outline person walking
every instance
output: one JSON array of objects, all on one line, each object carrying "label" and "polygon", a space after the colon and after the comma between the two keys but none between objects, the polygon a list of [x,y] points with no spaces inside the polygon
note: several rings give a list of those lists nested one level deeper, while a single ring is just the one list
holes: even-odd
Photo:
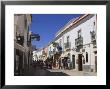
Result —
[{"label": "person walking", "polygon": [[62,69],[61,61],[61,57],[59,60],[59,69]]},{"label": "person walking", "polygon": [[68,64],[68,69],[70,69],[70,60],[69,56],[67,60]]},{"label": "person walking", "polygon": [[58,63],[59,65],[58,60],[58,58],[56,61],[56,69],[58,69]]},{"label": "person walking", "polygon": [[68,61],[66,60],[68,60],[66,56],[65,61],[65,69],[68,69]]},{"label": "person walking", "polygon": [[65,69],[65,59],[64,58],[62,59],[63,69]]},{"label": "person walking", "polygon": [[67,66],[67,62],[65,56],[64,58],[64,68],[65,70]]}]

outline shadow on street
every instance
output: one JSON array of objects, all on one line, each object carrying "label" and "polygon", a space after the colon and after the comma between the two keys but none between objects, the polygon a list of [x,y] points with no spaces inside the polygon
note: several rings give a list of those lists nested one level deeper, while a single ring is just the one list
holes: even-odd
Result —
[{"label": "shadow on street", "polygon": [[22,75],[23,76],[70,76],[68,74],[61,72],[51,72],[46,69],[42,68],[38,67],[40,66],[34,67],[31,66],[30,70]]}]

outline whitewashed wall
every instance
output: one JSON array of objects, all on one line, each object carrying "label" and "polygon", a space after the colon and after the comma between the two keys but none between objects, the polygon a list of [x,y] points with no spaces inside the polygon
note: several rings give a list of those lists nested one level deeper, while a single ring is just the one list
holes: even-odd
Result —
[{"label": "whitewashed wall", "polygon": [[[77,33],[81,28],[81,34],[83,38],[83,45],[91,43],[91,38],[90,31],[93,31],[94,27],[93,24],[94,20],[96,24],[96,14],[95,16],[83,23],[78,26],[72,30],[68,32],[65,34],[64,35],[64,43],[66,43],[67,37],[68,35],[70,38],[71,45],[71,49],[74,48],[75,48],[75,40],[77,37],[78,33]],[[90,47],[86,46],[84,47],[86,47],[85,50],[84,57],[87,55],[85,53],[88,52],[88,62],[85,64],[91,65],[89,64],[94,65],[95,61],[94,63],[94,56],[92,44]],[[72,60],[72,54],[75,54],[75,59],[77,59],[78,55],[77,57],[77,53],[73,52],[72,53],[72,49],[70,53],[71,57],[71,62]],[[96,26],[95,24],[95,28],[96,30]],[[77,64],[76,65],[77,67]]]},{"label": "whitewashed wall", "polygon": [[[54,48],[52,43],[50,44],[49,44],[48,48],[47,57],[50,57],[49,52],[49,51],[53,51]],[[50,48],[51,48],[51,49],[50,50]]]},{"label": "whitewashed wall", "polygon": [[[69,36],[69,40],[71,43],[71,49],[75,48],[75,40],[78,36],[78,31],[81,30],[81,35],[83,38],[83,45],[85,45],[83,48],[85,49],[85,53],[84,51],[83,53],[85,60],[85,64],[83,65],[93,65],[94,67],[95,63],[95,59],[94,61],[95,57],[95,56],[93,52],[93,45],[92,44],[89,46],[84,44],[90,44],[91,42],[91,38],[90,31],[93,31],[95,29],[96,31],[96,23],[97,25],[96,20],[96,15],[93,16],[93,17],[82,23],[80,25],[64,34],[55,41],[56,42],[60,43],[60,38],[61,40],[61,45],[63,49],[63,51],[65,51],[64,48],[64,43],[68,42],[67,41],[67,36]],[[75,67],[77,70],[78,66],[78,63],[77,65],[76,61],[78,58],[78,54],[80,53],[72,50],[68,52],[70,53],[70,55],[71,63],[72,61],[72,56],[74,53],[75,57]],[[49,54],[50,48],[51,46],[51,50],[52,52],[54,48],[52,44],[51,43],[48,47],[48,56]],[[86,51],[88,54],[88,62],[86,62]],[[94,21],[95,23],[95,28],[94,25]]]},{"label": "whitewashed wall", "polygon": [[[34,61],[37,60],[35,61],[40,60],[42,59],[38,57],[42,55],[42,50],[38,50],[40,51],[33,51],[33,59]],[[37,59],[36,57],[37,54]]]}]

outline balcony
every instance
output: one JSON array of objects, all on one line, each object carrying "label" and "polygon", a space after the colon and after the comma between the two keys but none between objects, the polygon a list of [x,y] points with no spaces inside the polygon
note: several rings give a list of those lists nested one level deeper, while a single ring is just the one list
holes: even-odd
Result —
[{"label": "balcony", "polygon": [[91,42],[97,41],[96,40],[96,35],[95,31],[90,31],[91,37]]},{"label": "balcony", "polygon": [[83,46],[83,37],[77,37],[79,38],[75,39],[75,43],[76,47],[81,46]]},{"label": "balcony", "polygon": [[49,55],[52,55],[53,53],[53,51],[49,51]]},{"label": "balcony", "polygon": [[71,43],[69,42],[65,43],[64,44],[65,49],[71,49]]},{"label": "balcony", "polygon": [[96,45],[96,35],[95,31],[90,31],[91,37],[91,41],[93,45],[93,49],[94,48],[98,47]]},{"label": "balcony", "polygon": [[97,48],[96,41],[95,39],[92,43],[93,43],[93,48]]}]

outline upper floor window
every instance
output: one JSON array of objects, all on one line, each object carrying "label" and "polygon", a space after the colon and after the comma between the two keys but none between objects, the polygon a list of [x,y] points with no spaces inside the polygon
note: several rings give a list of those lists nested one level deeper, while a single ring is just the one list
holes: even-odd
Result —
[{"label": "upper floor window", "polygon": [[81,30],[79,30],[78,33],[78,38],[81,37]]},{"label": "upper floor window", "polygon": [[94,27],[95,25],[95,20],[93,23]]},{"label": "upper floor window", "polygon": [[94,20],[93,25],[93,30],[95,30],[95,26],[96,24]]},{"label": "upper floor window", "polygon": [[51,48],[50,46],[50,50],[51,52]]},{"label": "upper floor window", "polygon": [[67,44],[69,41],[69,36],[67,36]]},{"label": "upper floor window", "polygon": [[60,38],[59,45],[60,46],[61,46],[62,40]]}]

